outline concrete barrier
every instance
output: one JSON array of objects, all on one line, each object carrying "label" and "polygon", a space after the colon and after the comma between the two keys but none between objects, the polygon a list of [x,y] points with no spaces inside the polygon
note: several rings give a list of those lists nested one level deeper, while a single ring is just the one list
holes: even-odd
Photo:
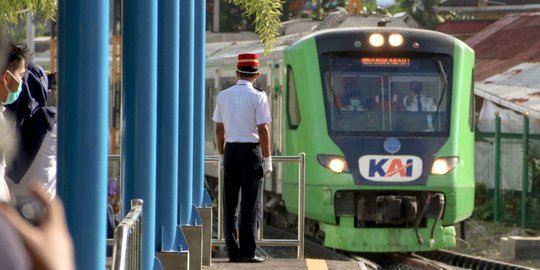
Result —
[{"label": "concrete barrier", "polygon": [[502,237],[500,240],[500,253],[502,257],[509,258],[515,260],[533,260],[540,259],[540,237],[533,237],[513,236],[508,237]]}]

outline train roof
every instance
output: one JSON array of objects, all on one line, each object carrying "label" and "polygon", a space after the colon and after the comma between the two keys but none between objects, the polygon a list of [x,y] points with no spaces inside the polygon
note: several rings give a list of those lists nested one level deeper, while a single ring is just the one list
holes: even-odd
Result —
[{"label": "train roof", "polygon": [[[418,28],[418,24],[408,14],[404,13],[397,14],[391,17],[384,15],[349,15],[347,11],[343,8],[338,8],[335,12],[329,13],[322,22],[309,19],[300,19],[282,23],[280,30],[281,36],[278,37],[277,45],[266,58],[270,58],[282,54],[284,48],[296,42],[305,37],[325,30],[348,29],[360,27],[375,27],[379,23],[384,21],[387,27],[412,28]],[[245,40],[248,35],[242,35],[243,39],[241,40],[236,39],[227,41],[225,35],[229,37],[238,38],[238,33],[223,33],[223,38],[213,34],[213,40],[219,40],[222,42],[207,42],[206,49],[207,62],[211,63],[221,59],[234,58],[240,53],[249,52],[262,54],[264,50],[264,46],[260,42],[258,37],[254,36],[252,40]]]}]

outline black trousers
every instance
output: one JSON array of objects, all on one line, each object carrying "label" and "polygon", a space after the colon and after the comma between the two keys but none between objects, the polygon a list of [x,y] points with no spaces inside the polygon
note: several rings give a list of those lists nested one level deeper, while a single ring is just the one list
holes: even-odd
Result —
[{"label": "black trousers", "polygon": [[[228,252],[229,258],[250,258],[255,255],[256,243],[256,236],[261,208],[260,198],[261,198],[263,178],[262,159],[262,152],[259,143],[226,143],[224,154],[224,185],[223,208],[225,220],[224,225],[224,236]],[[238,220],[236,215],[236,211],[241,193],[241,195]]]}]

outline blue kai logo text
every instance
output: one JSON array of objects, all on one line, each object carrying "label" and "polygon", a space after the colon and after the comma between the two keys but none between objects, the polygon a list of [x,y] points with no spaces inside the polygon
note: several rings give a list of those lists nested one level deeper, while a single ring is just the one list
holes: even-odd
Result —
[{"label": "blue kai logo text", "polygon": [[359,170],[362,177],[371,181],[392,182],[405,182],[417,180],[421,175],[422,169],[422,161],[419,157],[407,155],[408,156],[390,155],[366,155],[368,156],[363,156],[358,160]]}]

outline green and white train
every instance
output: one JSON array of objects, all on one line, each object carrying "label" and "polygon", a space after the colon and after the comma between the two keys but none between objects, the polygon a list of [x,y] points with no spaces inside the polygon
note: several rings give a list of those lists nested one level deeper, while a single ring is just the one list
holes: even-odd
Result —
[{"label": "green and white train", "polygon": [[[474,52],[462,41],[438,32],[405,28],[374,27],[333,29],[316,32],[308,35],[284,37],[282,45],[274,49],[269,55],[262,57],[262,46],[255,41],[247,42],[212,44],[207,47],[206,78],[207,117],[206,154],[216,154],[214,139],[214,125],[211,120],[217,93],[235,83],[236,58],[238,53],[252,52],[261,54],[261,76],[255,84],[267,93],[272,112],[271,134],[273,155],[297,155],[303,151],[306,155],[305,215],[310,231],[319,230],[323,232],[325,246],[352,252],[400,252],[421,251],[454,247],[456,242],[455,224],[466,219],[472,214],[474,203],[474,101],[473,88]],[[297,214],[297,164],[274,164],[275,169],[272,178],[265,183],[265,193],[281,199],[288,213]],[[432,105],[422,111],[407,110],[405,99],[409,96],[411,84],[423,84],[423,98],[432,100]],[[342,99],[347,97],[351,82],[360,94],[349,102]],[[207,176],[215,176],[215,170],[208,167]]]}]

